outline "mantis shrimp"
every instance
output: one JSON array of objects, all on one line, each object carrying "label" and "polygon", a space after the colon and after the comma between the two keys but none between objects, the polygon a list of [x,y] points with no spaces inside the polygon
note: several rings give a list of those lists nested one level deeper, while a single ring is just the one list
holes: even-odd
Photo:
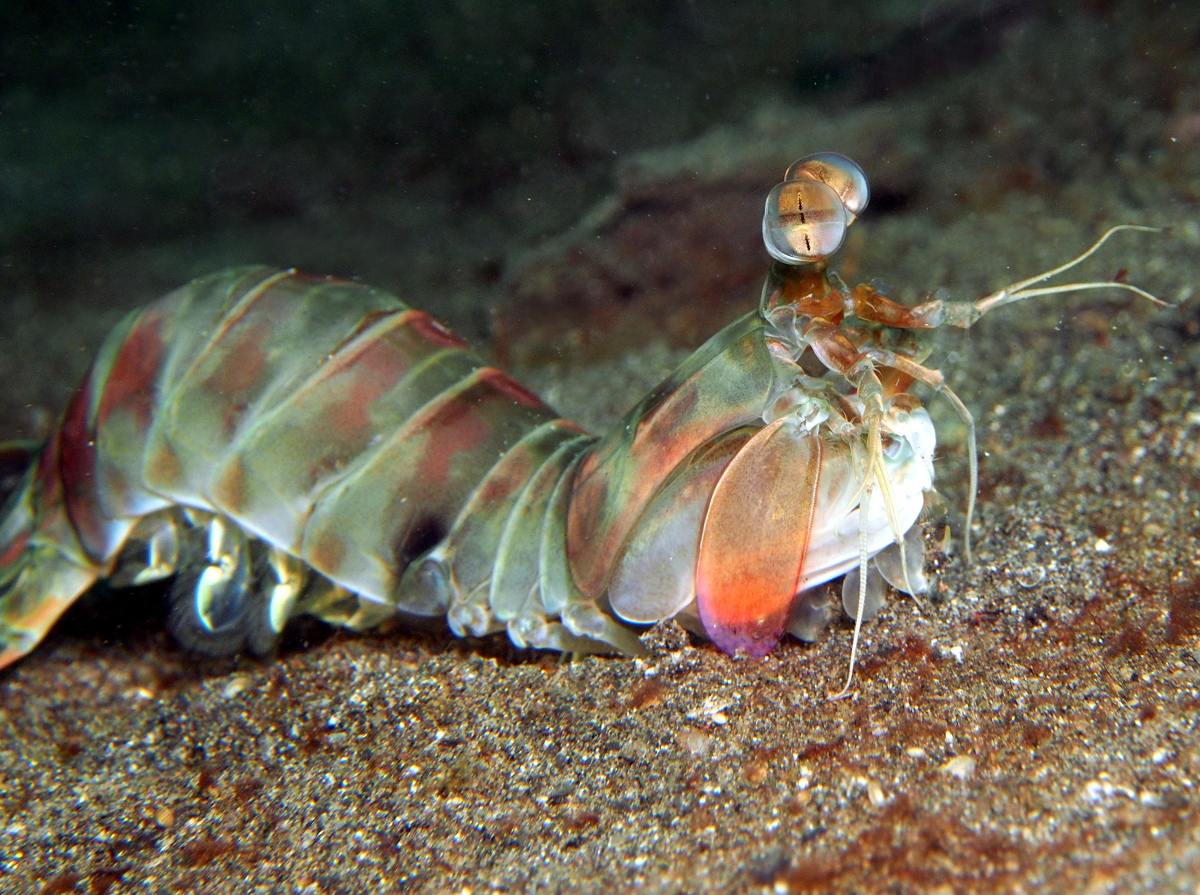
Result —
[{"label": "mantis shrimp", "polygon": [[944,325],[965,327],[995,308],[1038,295],[1109,286],[1149,295],[1120,281],[1039,286],[1098,250],[1119,226],[1067,264],[973,302],[899,305],[867,284],[848,288],[826,266],[868,200],[868,184],[857,164],[834,152],[797,161],[767,197],[762,234],[773,263],[758,308],[716,334],[600,439],[571,424],[504,373],[483,363],[432,317],[381,291],[360,284],[262,268],[241,268],[198,279],[131,315],[109,336],[57,427],[10,496],[0,519],[0,668],[30,652],[65,609],[100,578],[122,587],[171,577],[169,626],[183,645],[206,654],[270,653],[289,618],[304,613],[360,630],[390,618],[442,618],[461,637],[505,631],[517,647],[642,655],[637,627],[675,617],[729,654],[764,655],[788,632],[815,640],[833,615],[816,586],[844,575],[843,606],[856,619],[850,676],[863,620],[879,609],[884,580],[913,595],[926,589],[918,517],[933,483],[934,426],[911,388],[918,382],[947,398],[967,425],[970,468],[966,553],[977,480],[973,418],[909,334]]}]

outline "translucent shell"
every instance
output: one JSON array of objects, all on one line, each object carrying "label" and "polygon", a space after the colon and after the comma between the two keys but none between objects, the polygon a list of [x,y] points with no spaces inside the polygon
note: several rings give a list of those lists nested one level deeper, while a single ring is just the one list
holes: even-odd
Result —
[{"label": "translucent shell", "polygon": [[763,237],[768,253],[777,260],[790,265],[820,260],[834,253],[841,245],[851,218],[845,205],[835,190],[821,181],[804,178],[782,182],[775,186],[767,197],[763,222]]},{"label": "translucent shell", "polygon": [[823,152],[804,157],[793,163],[785,173],[784,180],[812,179],[826,184],[838,194],[848,213],[847,226],[865,209],[869,201],[869,188],[864,172],[855,162],[840,153],[832,152]]}]

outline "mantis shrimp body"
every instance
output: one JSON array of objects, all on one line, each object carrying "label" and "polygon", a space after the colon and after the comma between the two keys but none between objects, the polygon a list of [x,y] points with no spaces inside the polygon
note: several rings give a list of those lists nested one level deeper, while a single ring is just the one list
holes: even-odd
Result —
[{"label": "mantis shrimp body", "polygon": [[0,523],[0,668],[29,652],[68,606],[100,578],[120,587],[172,576],[170,626],[184,645],[211,654],[270,651],[289,618],[304,613],[359,630],[391,617],[444,617],[455,634],[479,636],[505,630],[516,645],[575,652],[643,652],[636,627],[675,617],[729,653],[766,654],[787,631],[814,640],[833,615],[815,586],[845,574],[842,603],[859,622],[879,609],[884,579],[913,595],[925,589],[917,518],[933,482],[934,428],[910,387],[919,381],[947,395],[969,425],[971,417],[907,337],[904,330],[970,323],[991,308],[1034,294],[1106,284],[1029,288],[1065,267],[973,303],[899,306],[865,285],[846,289],[824,266],[867,201],[867,182],[853,161],[826,152],[797,162],[768,198],[762,230],[774,264],[758,308],[714,336],[601,439],[583,432],[499,370],[486,366],[433,318],[380,291],[357,284],[259,268],[239,269],[196,280],[128,317],[109,337],[59,425],[10,497]]}]

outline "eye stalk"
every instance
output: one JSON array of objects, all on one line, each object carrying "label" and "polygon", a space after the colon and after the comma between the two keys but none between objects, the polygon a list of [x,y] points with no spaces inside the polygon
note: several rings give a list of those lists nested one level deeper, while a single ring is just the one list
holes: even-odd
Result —
[{"label": "eye stalk", "polygon": [[869,200],[869,187],[862,169],[849,158],[834,152],[824,152],[804,157],[791,165],[784,174],[784,181],[774,187],[767,198],[763,222],[763,237],[768,253],[783,264],[793,265],[824,260],[837,251],[844,239],[846,229],[865,208]]}]

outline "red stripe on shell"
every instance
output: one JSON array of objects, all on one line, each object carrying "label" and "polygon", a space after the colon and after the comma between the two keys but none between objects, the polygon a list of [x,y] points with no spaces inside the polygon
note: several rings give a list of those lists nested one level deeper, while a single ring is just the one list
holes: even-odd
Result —
[{"label": "red stripe on shell", "polygon": [[156,381],[159,374],[164,354],[162,309],[152,305],[144,311],[127,336],[109,372],[99,399],[95,429],[99,429],[115,411],[129,411],[136,420],[139,432],[144,436],[152,423],[156,397]]},{"label": "red stripe on shell", "polygon": [[372,405],[396,386],[412,368],[413,362],[402,346],[388,339],[387,334],[403,329],[415,331],[422,335],[420,318],[428,315],[412,310],[379,312],[366,315],[363,321],[370,320],[372,325],[355,329],[357,337],[386,323],[387,329],[382,333],[373,333],[371,338],[357,343],[345,340],[327,363],[334,367],[322,369],[320,380],[331,381],[337,376],[346,383],[345,400],[330,409],[323,422],[339,435],[339,440],[347,440],[350,433],[368,433],[373,426]]},{"label": "red stripe on shell", "polygon": [[0,555],[0,569],[4,568],[17,560],[30,540],[32,530],[25,530],[20,533],[4,550]]},{"label": "red stripe on shell", "polygon": [[58,452],[58,468],[65,508],[81,545],[89,556],[96,562],[103,561],[115,546],[109,542],[108,520],[101,512],[95,489],[96,444],[94,432],[88,422],[88,411],[93,383],[90,375],[76,393],[64,415],[57,444]]},{"label": "red stripe on shell", "polygon": [[439,347],[467,350],[469,346],[442,324],[430,315],[422,311],[412,310],[408,312],[412,315],[410,326],[426,341]]},{"label": "red stripe on shell", "polygon": [[493,367],[485,367],[479,370],[479,378],[487,383],[496,390],[516,403],[534,409],[549,409],[547,405],[537,396],[501,370]]}]

